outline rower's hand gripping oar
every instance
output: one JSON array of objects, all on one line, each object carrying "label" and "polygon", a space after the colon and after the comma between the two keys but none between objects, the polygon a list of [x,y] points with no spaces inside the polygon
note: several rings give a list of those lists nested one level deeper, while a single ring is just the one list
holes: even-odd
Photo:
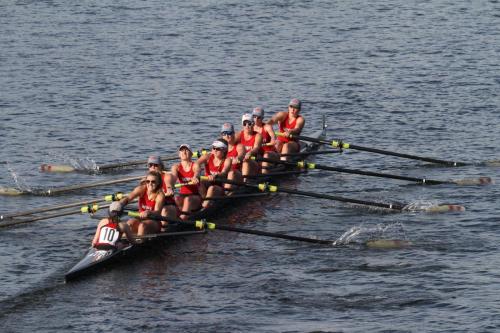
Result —
[{"label": "rower's hand gripping oar", "polygon": [[[374,148],[360,146],[344,142],[340,140],[327,140],[319,139],[311,137],[299,135],[289,135],[290,138],[306,141],[320,143],[330,145],[334,148],[345,149],[352,149],[394,156],[404,158],[424,161],[439,164],[450,166],[463,166],[470,165],[467,163],[454,161],[450,161],[433,158],[429,157],[425,157],[401,153],[395,152]],[[280,132],[275,132],[276,135],[280,136],[284,136],[284,134]]]},{"label": "rower's hand gripping oar", "polygon": [[337,167],[330,166],[326,166],[306,161],[290,162],[259,157],[255,160],[260,161],[283,164],[292,166],[296,166],[302,169],[313,169],[331,171],[345,173],[364,175],[368,176],[401,180],[414,182],[425,185],[447,184],[466,185],[485,185],[490,184],[494,181],[489,177],[484,177],[465,179],[441,181],[442,180],[436,180],[404,176],[382,173]]}]

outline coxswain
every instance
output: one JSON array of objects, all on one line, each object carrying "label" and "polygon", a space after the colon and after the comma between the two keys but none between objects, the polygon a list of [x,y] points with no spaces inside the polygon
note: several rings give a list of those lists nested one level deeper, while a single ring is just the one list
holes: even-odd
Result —
[{"label": "coxswain", "polygon": [[149,218],[154,214],[161,215],[165,200],[165,196],[162,190],[162,181],[160,173],[156,171],[149,171],[146,176],[145,180],[124,198],[119,201],[123,207],[138,197],[139,218],[135,218],[131,219],[127,222],[133,232],[140,236],[147,234],[156,233],[160,232],[161,228],[161,222],[158,220]]},{"label": "coxswain", "polygon": [[[165,195],[165,201],[164,206],[162,210],[161,215],[171,219],[176,219],[178,212],[174,198],[174,193],[172,189],[168,189],[169,186],[168,179],[169,172],[165,171],[165,166],[159,155],[152,155],[148,157],[147,165],[149,171],[155,171],[160,173],[162,180],[162,189]],[[166,221],[162,221],[162,225],[164,228],[168,224]]]},{"label": "coxswain", "polygon": [[[276,144],[277,140],[272,126],[264,122],[264,109],[261,107],[255,107],[252,112],[252,115],[254,122],[253,130],[256,132],[261,134],[262,138],[262,149],[263,157],[267,159],[272,159],[279,160],[279,155],[276,149]],[[263,161],[261,164],[262,173],[265,174],[270,172],[271,163]]]},{"label": "coxswain", "polygon": [[100,220],[96,232],[92,241],[92,246],[98,249],[105,250],[122,248],[124,244],[121,240],[122,236],[126,235],[127,240],[134,245],[135,241],[132,232],[128,224],[120,221],[120,216],[123,212],[123,208],[120,202],[116,201],[109,206],[108,213],[108,217]]},{"label": "coxswain", "polygon": [[247,113],[242,116],[242,124],[243,128],[236,136],[236,141],[242,144],[245,149],[245,154],[243,158],[242,165],[242,175],[245,182],[247,177],[257,175],[260,171],[260,167],[257,161],[251,157],[256,157],[261,156],[261,152],[262,138],[261,134],[253,130],[254,122],[252,115]]},{"label": "coxswain", "polygon": [[177,207],[180,211],[179,217],[184,220],[186,220],[192,212],[199,210],[201,207],[201,197],[199,191],[199,182],[200,170],[199,165],[192,161],[193,152],[188,144],[181,144],[179,148],[179,153],[180,163],[175,164],[172,166],[170,175],[166,177],[167,183],[167,195],[169,195],[177,182],[184,185],[179,189],[179,195],[175,196],[175,200]]},{"label": "coxswain", "polygon": [[[291,138],[291,135],[300,135],[301,132],[305,124],[304,118],[300,115],[301,107],[301,100],[294,98],[289,102],[288,111],[279,111],[266,123],[270,125],[278,124],[280,133],[276,147],[279,154],[286,154],[295,153],[300,151],[300,145],[298,140],[294,138]],[[287,160],[287,156],[282,156],[281,160]]]},{"label": "coxswain", "polygon": [[[232,181],[241,182],[243,181],[241,170],[241,163],[243,160],[245,153],[245,149],[242,144],[236,141],[236,137],[234,127],[231,123],[224,123],[221,128],[221,138],[226,140],[228,144],[228,149],[226,157],[231,160],[231,168],[227,175],[227,179]],[[229,184],[224,185],[225,190],[230,191],[234,190],[236,186]]]},{"label": "coxswain", "polygon": [[[231,170],[232,162],[230,158],[226,158],[228,149],[228,142],[224,139],[221,138],[216,140],[212,143],[211,150],[208,154],[202,155],[197,161],[198,165],[204,165],[205,175],[208,179],[201,182],[200,191],[202,198],[209,197],[220,196],[224,196],[224,187],[219,184],[214,183],[215,177],[225,179],[230,171]],[[213,201],[209,200],[204,200],[201,207],[206,208],[211,206]]]}]

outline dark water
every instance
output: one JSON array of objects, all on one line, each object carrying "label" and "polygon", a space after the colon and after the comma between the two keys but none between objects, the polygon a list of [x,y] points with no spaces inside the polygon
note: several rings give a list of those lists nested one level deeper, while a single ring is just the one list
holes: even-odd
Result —
[{"label": "dark water", "polygon": [[[183,141],[197,147],[207,147],[224,121],[238,123],[242,113],[262,104],[269,114],[283,108],[291,97],[303,98],[307,134],[318,129],[322,113],[328,116],[331,136],[355,144],[472,163],[499,158],[500,12],[498,1],[375,1],[246,1],[122,2],[5,1],[0,4],[0,185],[45,188],[123,177],[130,174],[45,174],[38,171],[40,163],[100,164],[143,158],[153,152],[169,154]],[[426,204],[447,202],[464,204],[466,212],[439,214],[413,213],[387,214],[330,201],[286,195],[247,204],[217,222],[237,221],[239,226],[333,240],[360,231],[346,246],[330,247],[220,232],[178,241],[160,252],[73,284],[64,284],[63,274],[82,256],[88,246],[97,221],[75,215],[0,230],[0,320],[4,332],[102,331],[255,332],[410,332],[433,331],[462,332],[496,332],[500,329],[498,285],[500,281],[498,185],[463,187],[448,185],[420,187],[399,181],[317,171],[286,184],[300,189],[376,201]],[[424,163],[349,150],[342,155],[317,156],[318,163],[437,179],[489,176],[500,180],[500,168],[474,165],[460,168],[430,167]],[[131,184],[87,190],[56,197],[0,197],[0,212],[5,213],[99,197],[117,190],[129,191]],[[363,240],[378,236],[408,238],[415,246],[397,250],[376,250],[363,247]]]}]

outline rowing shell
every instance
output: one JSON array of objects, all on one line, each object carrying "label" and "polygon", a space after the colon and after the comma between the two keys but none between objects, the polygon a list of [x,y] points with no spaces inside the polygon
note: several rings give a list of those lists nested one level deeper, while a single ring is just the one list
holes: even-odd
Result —
[{"label": "rowing shell", "polygon": [[[136,244],[132,245],[125,240],[121,240],[117,248],[105,250],[101,250],[91,247],[83,258],[72,268],[65,274],[65,280],[70,281],[75,280],[99,269],[101,269],[119,261],[124,258],[129,258],[143,252],[143,250],[159,240],[164,241],[205,233],[205,230],[197,230],[190,226],[174,224],[169,224],[167,230],[163,233],[145,236],[140,244]],[[219,215],[224,212],[224,206],[228,205],[230,201],[232,206],[238,202],[245,202],[248,200],[240,200],[236,199],[230,200],[218,201],[209,207],[198,212],[191,217],[193,219],[200,219],[212,217]],[[301,142],[301,152],[305,154],[317,150],[320,144],[315,143],[309,143]],[[322,129],[313,136],[320,139],[326,137],[326,125],[324,119]],[[248,188],[242,187],[236,194],[249,190]]]}]

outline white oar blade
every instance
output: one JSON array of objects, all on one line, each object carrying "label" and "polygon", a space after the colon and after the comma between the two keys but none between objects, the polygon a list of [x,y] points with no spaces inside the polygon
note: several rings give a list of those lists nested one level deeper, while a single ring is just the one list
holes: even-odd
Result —
[{"label": "white oar blade", "polygon": [[56,165],[46,164],[42,164],[40,168],[40,171],[45,172],[64,173],[68,172],[72,172],[77,171],[73,166],[67,165]]},{"label": "white oar blade", "polygon": [[452,180],[452,182],[458,185],[468,186],[473,185],[471,186],[478,185],[489,185],[494,183],[493,179],[489,177],[481,177],[477,178],[473,178],[457,180]]},{"label": "white oar blade", "polygon": [[438,205],[434,206],[424,209],[425,212],[433,213],[452,212],[462,212],[466,210],[464,206],[454,204],[450,204],[448,205]]},{"label": "white oar blade", "polygon": [[9,196],[14,196],[21,195],[25,194],[25,192],[15,188],[9,187],[0,187],[0,195]]},{"label": "white oar blade", "polygon": [[406,248],[412,246],[413,244],[412,242],[407,240],[391,239],[376,239],[374,240],[370,240],[365,242],[365,244],[368,248],[379,249],[395,249]]}]

